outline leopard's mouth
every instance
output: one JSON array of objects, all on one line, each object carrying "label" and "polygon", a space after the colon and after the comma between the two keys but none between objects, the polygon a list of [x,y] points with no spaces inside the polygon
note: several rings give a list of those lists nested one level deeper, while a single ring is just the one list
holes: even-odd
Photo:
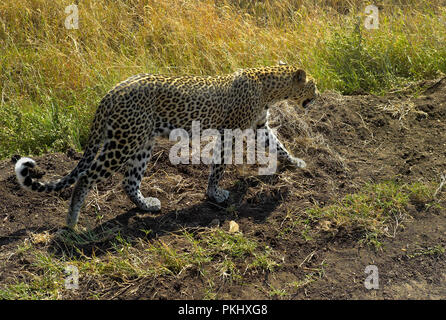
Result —
[{"label": "leopard's mouth", "polygon": [[302,103],[302,107],[305,108],[309,106],[314,100],[315,99],[305,99]]}]

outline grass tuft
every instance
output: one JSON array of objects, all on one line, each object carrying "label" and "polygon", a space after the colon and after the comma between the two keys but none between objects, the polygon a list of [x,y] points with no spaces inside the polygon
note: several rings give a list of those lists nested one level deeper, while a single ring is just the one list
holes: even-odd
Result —
[{"label": "grass tuft", "polygon": [[377,248],[381,246],[380,238],[384,236],[394,237],[398,229],[402,227],[404,222],[411,218],[414,213],[412,207],[423,204],[423,208],[419,208],[419,210],[428,208],[430,203],[433,202],[434,186],[417,182],[409,184],[400,184],[393,181],[389,181],[376,184],[369,184],[362,191],[347,195],[333,204],[326,206],[315,206],[306,210],[305,215],[310,223],[318,225],[325,231],[337,231],[341,229],[355,230],[361,237],[361,241],[367,244],[374,244]]}]

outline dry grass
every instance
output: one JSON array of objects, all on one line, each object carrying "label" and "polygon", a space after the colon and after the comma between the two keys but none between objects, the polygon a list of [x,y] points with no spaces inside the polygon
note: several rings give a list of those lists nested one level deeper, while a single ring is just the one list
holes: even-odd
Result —
[{"label": "dry grass", "polygon": [[388,101],[387,103],[376,106],[383,111],[388,113],[392,115],[392,117],[396,118],[401,121],[402,120],[410,113],[414,113],[422,115],[422,116],[427,117],[427,113],[420,110],[417,110],[414,103],[409,99],[409,100],[402,101],[396,100]]},{"label": "dry grass", "polygon": [[[292,105],[285,102],[277,106],[271,110],[271,119],[270,121],[271,127],[277,129],[281,141],[289,141],[287,147],[295,154],[307,154],[313,156],[324,156],[328,158],[332,161],[344,171],[349,171],[342,156],[331,148],[321,132],[314,132],[320,123],[320,119],[313,119],[307,114],[298,113]],[[330,125],[329,119],[324,124],[330,132],[333,129]],[[324,98],[320,97],[315,103],[324,104]]]}]

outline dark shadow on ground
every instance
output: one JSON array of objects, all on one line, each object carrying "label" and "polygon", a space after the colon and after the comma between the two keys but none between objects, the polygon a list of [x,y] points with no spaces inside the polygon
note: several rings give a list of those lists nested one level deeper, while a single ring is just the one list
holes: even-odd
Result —
[{"label": "dark shadow on ground", "polygon": [[172,210],[166,213],[148,213],[134,208],[107,221],[90,230],[79,232],[66,231],[61,235],[54,237],[48,247],[48,251],[59,257],[66,256],[89,256],[94,255],[99,256],[113,249],[117,242],[116,235],[129,242],[133,242],[143,238],[149,240],[171,233],[181,233],[186,229],[191,232],[208,228],[213,220],[217,219],[220,225],[237,217],[251,218],[254,223],[264,223],[268,217],[282,201],[285,201],[288,195],[288,189],[278,190],[274,193],[261,192],[246,199],[246,194],[248,189],[256,186],[260,183],[272,184],[276,182],[277,176],[262,176],[240,180],[230,188],[230,198],[226,203],[217,204],[207,199],[195,205],[182,209]]}]

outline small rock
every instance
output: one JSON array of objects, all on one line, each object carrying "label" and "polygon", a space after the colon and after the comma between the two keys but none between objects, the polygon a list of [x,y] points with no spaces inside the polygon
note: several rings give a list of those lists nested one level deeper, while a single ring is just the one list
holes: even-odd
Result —
[{"label": "small rock", "polygon": [[235,233],[239,231],[239,225],[234,221],[230,221],[229,224],[229,232],[231,233]]}]

